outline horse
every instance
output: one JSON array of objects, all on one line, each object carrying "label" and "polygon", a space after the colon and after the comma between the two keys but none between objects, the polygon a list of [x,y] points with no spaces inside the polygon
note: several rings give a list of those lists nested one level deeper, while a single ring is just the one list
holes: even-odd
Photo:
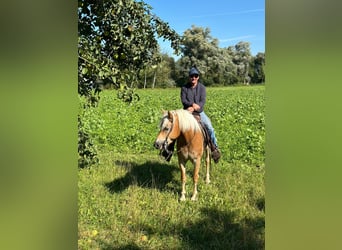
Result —
[{"label": "horse", "polygon": [[167,150],[170,144],[177,142],[177,148],[178,164],[181,171],[181,176],[182,188],[180,200],[183,201],[187,199],[185,198],[186,192],[186,163],[190,160],[194,166],[193,179],[194,186],[193,189],[193,193],[191,199],[193,201],[197,200],[197,187],[202,156],[203,156],[205,151],[206,175],[205,181],[208,185],[210,182],[210,175],[209,171],[210,167],[210,149],[205,139],[205,134],[196,118],[189,111],[181,109],[176,110],[165,111],[159,126],[160,130],[154,143],[154,148],[161,150]]}]

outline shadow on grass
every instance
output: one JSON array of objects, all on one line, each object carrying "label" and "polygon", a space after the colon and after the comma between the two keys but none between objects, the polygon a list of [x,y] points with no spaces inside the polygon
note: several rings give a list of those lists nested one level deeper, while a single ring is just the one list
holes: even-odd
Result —
[{"label": "shadow on grass", "polygon": [[264,227],[265,225],[264,218],[250,219],[245,219],[239,223],[235,222],[235,217],[234,213],[229,213],[225,211],[220,211],[214,208],[204,208],[200,210],[204,218],[198,222],[180,229],[180,233],[183,239],[182,246],[185,249],[242,249],[264,249]]},{"label": "shadow on grass", "polygon": [[168,190],[176,190],[171,185],[167,185],[171,182],[174,181],[173,176],[173,172],[179,170],[176,166],[168,164],[161,163],[156,161],[148,161],[142,164],[137,164],[133,162],[123,161],[115,161],[116,166],[124,168],[128,172],[122,177],[114,180],[105,184],[106,188],[112,193],[119,193],[123,191],[132,185],[136,185],[140,187],[149,188],[154,188],[162,191],[167,189]]},{"label": "shadow on grass", "polygon": [[[242,220],[236,220],[236,214],[232,212],[220,211],[215,208],[204,208],[200,209],[203,219],[195,223],[169,224],[165,224],[161,227],[152,228],[146,224],[145,226],[149,235],[160,235],[160,238],[165,238],[165,242],[167,242],[167,237],[175,237],[183,240],[178,244],[172,243],[172,246],[165,243],[161,249],[177,249],[200,250],[214,249],[217,250],[228,250],[265,249],[264,236],[265,220],[261,217],[252,219],[246,218]],[[105,243],[105,247],[103,249],[109,250],[120,249],[139,249],[139,247],[132,242],[126,245],[118,246],[111,246],[111,243]],[[144,225],[139,224],[139,230],[144,229]]]},{"label": "shadow on grass", "polygon": [[103,242],[101,242],[101,249],[104,250],[140,250],[141,248],[136,245],[137,244],[132,243],[122,246],[111,246],[110,244]]}]

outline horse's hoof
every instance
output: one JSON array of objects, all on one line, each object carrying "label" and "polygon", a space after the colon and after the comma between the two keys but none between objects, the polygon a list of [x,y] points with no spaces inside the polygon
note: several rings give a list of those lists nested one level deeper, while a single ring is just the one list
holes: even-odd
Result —
[{"label": "horse's hoof", "polygon": [[192,196],[191,199],[191,201],[197,201],[197,197],[196,196]]},{"label": "horse's hoof", "polygon": [[186,199],[184,195],[180,197],[180,201],[185,201]]},{"label": "horse's hoof", "polygon": [[210,180],[206,180],[206,184],[210,184],[211,181]]}]

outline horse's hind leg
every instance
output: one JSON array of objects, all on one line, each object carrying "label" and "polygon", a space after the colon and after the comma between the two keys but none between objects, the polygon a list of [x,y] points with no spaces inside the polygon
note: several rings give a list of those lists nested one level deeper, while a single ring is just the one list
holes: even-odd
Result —
[{"label": "horse's hind leg", "polygon": [[193,194],[191,198],[192,202],[193,201],[197,200],[197,185],[199,176],[199,172],[201,160],[201,158],[197,159],[195,159],[194,162],[195,167],[194,170],[193,179],[194,185]]},{"label": "horse's hind leg", "polygon": [[181,171],[181,175],[182,189],[181,194],[180,201],[185,201],[186,190],[185,186],[186,182],[186,173],[185,164],[182,162],[180,162],[179,165]]}]

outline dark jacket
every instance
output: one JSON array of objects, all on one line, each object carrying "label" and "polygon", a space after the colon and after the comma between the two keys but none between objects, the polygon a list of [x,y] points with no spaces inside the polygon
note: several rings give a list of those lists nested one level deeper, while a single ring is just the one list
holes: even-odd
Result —
[{"label": "dark jacket", "polygon": [[195,103],[199,105],[201,107],[199,111],[196,112],[200,113],[204,111],[203,110],[206,100],[206,89],[204,85],[202,83],[198,82],[197,86],[193,89],[190,83],[189,83],[185,85],[181,88],[181,101],[183,105],[183,108],[186,109],[192,106],[194,102]]}]

